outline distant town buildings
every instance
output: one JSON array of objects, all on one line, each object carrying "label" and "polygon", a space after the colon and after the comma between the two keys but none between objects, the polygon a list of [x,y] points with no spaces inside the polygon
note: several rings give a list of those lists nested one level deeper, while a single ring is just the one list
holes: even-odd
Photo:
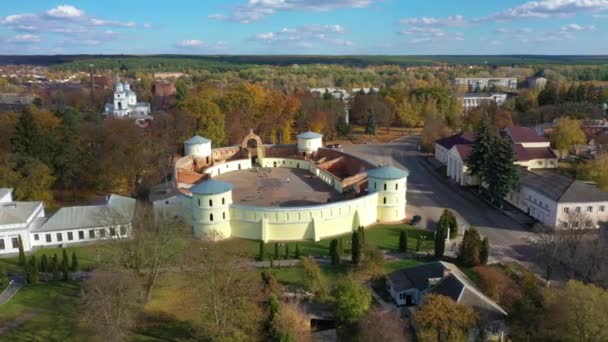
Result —
[{"label": "distant town buildings", "polygon": [[507,90],[517,90],[517,78],[513,77],[493,77],[489,78],[481,77],[472,77],[470,78],[454,78],[454,86],[462,86],[466,87],[468,92],[485,91],[490,91],[502,88],[502,89]]},{"label": "distant town buildings", "polygon": [[11,110],[20,109],[24,107],[32,104],[35,98],[35,95],[31,94],[7,93],[0,93],[0,108],[8,109]]},{"label": "distant town buildings", "polygon": [[465,111],[481,106],[482,104],[495,103],[498,107],[504,104],[507,98],[507,94],[503,93],[468,93],[457,97],[462,103]]},{"label": "distant town buildings", "polygon": [[121,82],[117,76],[116,82],[113,103],[107,103],[105,107],[105,115],[110,115],[120,117],[142,117],[149,116],[150,112],[150,104],[146,102],[137,102],[137,96],[134,91],[131,90],[130,85],[126,82]]},{"label": "distant town buildings", "polygon": [[110,239],[130,237],[131,231],[131,222],[134,215],[136,199],[114,195],[110,195],[104,203],[99,205],[67,207],[62,208],[50,217],[46,216],[43,202],[37,201],[22,202],[13,200],[12,195],[13,189],[7,188],[0,188],[0,255],[18,253],[19,247],[19,236],[22,240],[24,251],[29,251],[36,247],[43,246],[57,246]]},{"label": "distant town buildings", "polygon": [[340,100],[344,102],[345,106],[345,120],[348,125],[349,122],[350,100],[359,93],[369,94],[371,92],[375,93],[379,92],[379,88],[375,87],[359,88],[352,88],[350,92],[344,89],[340,88],[334,88],[329,87],[325,88],[311,88],[310,92],[319,96],[323,96],[325,94],[329,94],[335,98]]}]

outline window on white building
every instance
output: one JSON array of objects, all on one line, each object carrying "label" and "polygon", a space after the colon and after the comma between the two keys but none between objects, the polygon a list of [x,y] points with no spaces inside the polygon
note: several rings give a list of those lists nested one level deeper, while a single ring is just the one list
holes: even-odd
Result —
[{"label": "window on white building", "polygon": [[386,204],[387,203],[387,199],[385,196],[383,199],[383,204]]},{"label": "window on white building", "polygon": [[212,207],[213,205],[212,199],[209,199],[209,206]]},{"label": "window on white building", "polygon": [[580,213],[581,211],[581,207],[576,207],[575,210],[576,213]]},{"label": "window on white building", "polygon": [[222,218],[225,219],[226,219],[226,216],[224,211],[222,214]]},{"label": "window on white building", "polygon": [[99,230],[100,236],[101,238],[102,236],[102,238],[106,236],[106,231],[105,229],[101,229]]},{"label": "window on white building", "polygon": [[567,214],[569,213],[569,208],[568,207],[564,207],[563,210],[564,213]]},{"label": "window on white building", "polygon": [[398,190],[398,183],[396,183],[395,186],[395,190]]},{"label": "window on white building", "polygon": [[34,240],[37,241],[39,240],[39,234],[34,234]]},{"label": "window on white building", "polygon": [[214,217],[213,219],[213,214],[211,214],[209,215],[210,221],[213,221]]},{"label": "window on white building", "polygon": [[83,240],[85,235],[84,236],[84,231],[79,231],[78,234],[79,240]]},{"label": "window on white building", "polygon": [[5,244],[4,239],[0,239],[0,250],[4,250],[5,248]]},{"label": "window on white building", "polygon": [[114,237],[115,235],[116,237],[116,229],[113,227],[111,227],[110,230],[110,236]]},{"label": "window on white building", "polygon": [[125,236],[127,234],[126,229],[126,227],[122,226],[120,228],[120,234],[121,236]]},{"label": "window on white building", "polygon": [[600,206],[599,207],[599,212],[604,212],[605,211],[605,207],[606,206],[602,205]]},{"label": "window on white building", "polygon": [[45,237],[45,241],[48,243],[52,242],[51,241],[51,234],[46,234]]},{"label": "window on white building", "polygon": [[591,206],[587,206],[587,212],[591,213],[592,211],[593,213],[593,207]]},{"label": "window on white building", "polygon": [[387,189],[387,185],[385,182],[384,187],[385,192]]},{"label": "window on white building", "polygon": [[11,239],[12,243],[12,248],[17,249],[15,248],[19,248],[19,241],[18,237],[14,237]]},{"label": "window on white building", "polygon": [[59,242],[63,241],[63,238],[62,233],[57,233],[56,235],[58,243]]},{"label": "window on white building", "polygon": [[89,230],[89,237],[90,239],[94,239],[95,237],[95,230]]},{"label": "window on white building", "polygon": [[73,233],[71,232],[69,232],[67,233],[68,241],[72,241],[73,239]]},{"label": "window on white building", "polygon": [[225,198],[222,198],[222,205],[226,204],[225,203]]}]

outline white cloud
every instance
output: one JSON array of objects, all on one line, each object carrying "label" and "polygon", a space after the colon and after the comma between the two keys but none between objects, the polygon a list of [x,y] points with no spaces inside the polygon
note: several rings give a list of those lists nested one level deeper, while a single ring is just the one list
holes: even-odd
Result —
[{"label": "white cloud", "polygon": [[177,43],[176,46],[182,48],[200,48],[204,46],[203,42],[201,40],[191,39],[189,40],[184,40],[182,41]]},{"label": "white cloud", "polygon": [[225,41],[218,41],[213,44],[209,44],[201,40],[195,39],[188,39],[175,43],[175,47],[179,49],[190,50],[200,51],[201,50],[207,50],[211,52],[215,51],[227,49],[228,45]]},{"label": "white cloud", "polygon": [[85,12],[71,5],[60,5],[56,7],[51,9],[50,9],[45,12],[47,16],[55,18],[79,18],[84,16]]},{"label": "white cloud", "polygon": [[96,45],[106,41],[117,39],[123,34],[117,31],[109,30],[106,28],[127,29],[131,29],[137,26],[136,22],[128,21],[120,21],[94,17],[89,15],[83,10],[71,5],[60,5],[53,8],[37,13],[21,13],[9,15],[0,19],[0,24],[10,30],[20,34],[10,41],[14,43],[25,42],[33,37],[48,36],[55,38],[54,44],[73,45],[80,45],[90,43],[89,45]]},{"label": "white cloud", "polygon": [[573,32],[590,31],[595,31],[596,27],[592,25],[590,26],[584,26],[577,24],[567,24],[569,25],[565,25],[560,28],[560,32],[569,33]]},{"label": "white cloud", "polygon": [[128,27],[133,28],[131,27],[135,27],[138,25],[136,23],[131,21],[129,22],[123,22],[110,20],[106,20],[95,18],[90,18],[90,23],[95,26],[105,26],[124,27]]},{"label": "white cloud", "polygon": [[345,31],[344,27],[340,25],[320,25],[304,25],[297,27],[287,28],[283,28],[275,32],[265,32],[254,35],[251,40],[262,43],[276,45],[291,47],[310,48],[329,45],[338,46],[352,46],[354,42],[341,38]]},{"label": "white cloud", "polygon": [[150,29],[153,28],[153,25],[149,23],[145,23],[141,26],[146,29]]},{"label": "white cloud", "polygon": [[604,0],[543,0],[541,1],[530,1],[518,6],[501,11],[490,15],[486,17],[477,19],[477,21],[504,21],[531,18],[541,18],[564,17],[573,15],[577,13],[590,12],[596,12],[608,10],[608,1]]},{"label": "white cloud", "polygon": [[608,14],[595,14],[591,16],[595,19],[604,19],[608,18]]},{"label": "white cloud", "polygon": [[328,11],[343,8],[362,8],[370,5],[376,0],[248,0],[247,3],[235,6],[232,10],[230,14],[212,14],[208,16],[209,19],[247,23],[258,21],[282,11]]},{"label": "white cloud", "polygon": [[445,18],[428,17],[416,18],[405,18],[400,20],[400,23],[404,25],[432,26],[465,26],[468,24],[468,20],[464,16],[460,15],[456,15],[454,16],[449,16]]},{"label": "white cloud", "polygon": [[38,35],[28,34],[20,34],[22,35],[17,35],[8,42],[21,43],[34,43],[42,41]]}]

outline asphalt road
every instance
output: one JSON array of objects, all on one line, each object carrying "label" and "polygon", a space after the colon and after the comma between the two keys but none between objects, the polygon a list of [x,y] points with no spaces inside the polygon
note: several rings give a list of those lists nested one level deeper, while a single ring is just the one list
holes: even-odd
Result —
[{"label": "asphalt road", "polygon": [[451,183],[435,171],[424,155],[418,152],[419,135],[412,135],[389,144],[374,144],[344,145],[344,152],[360,157],[378,165],[391,165],[409,170],[407,198],[407,216],[419,215],[423,218],[420,226],[433,229],[441,214],[445,208],[449,208],[456,213],[461,223],[465,227],[469,225],[477,227],[481,235],[488,237],[491,243],[491,256],[499,262],[516,261],[527,267],[536,268],[532,262],[534,254],[529,240],[532,235],[521,225],[488,204],[469,191],[463,190]]}]

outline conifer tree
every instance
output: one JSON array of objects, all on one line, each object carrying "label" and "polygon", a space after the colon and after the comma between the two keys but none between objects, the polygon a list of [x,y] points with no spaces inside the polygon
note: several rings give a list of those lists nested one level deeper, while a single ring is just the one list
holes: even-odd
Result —
[{"label": "conifer tree", "polygon": [[69,278],[69,268],[68,266],[69,264],[67,252],[64,248],[62,251],[62,261],[61,268],[62,276],[62,280],[67,281]]},{"label": "conifer tree", "polygon": [[492,158],[495,137],[492,133],[489,118],[484,115],[475,133],[475,139],[471,153],[467,162],[469,175],[478,176],[480,181],[484,181],[491,169],[490,163]]},{"label": "conifer tree", "polygon": [[502,203],[503,198],[509,194],[517,185],[519,178],[517,167],[514,163],[515,157],[511,142],[506,138],[502,139],[495,139],[492,157],[490,161],[490,169],[493,171],[487,174],[485,178],[488,188],[488,192],[494,202]]},{"label": "conifer tree", "polygon": [[445,252],[445,240],[447,236],[447,229],[448,229],[446,221],[441,221],[441,219],[439,223],[436,228],[434,242],[434,253],[436,258],[442,258]]},{"label": "conifer tree", "polygon": [[341,236],[338,240],[339,244],[338,245],[338,249],[340,256],[343,256],[344,254],[344,238],[342,237]]},{"label": "conifer tree", "polygon": [[355,230],[352,234],[352,241],[351,254],[352,262],[354,265],[358,265],[360,261],[361,253],[361,245],[359,237],[359,233]]},{"label": "conifer tree", "polygon": [[265,260],[265,245],[264,241],[260,241],[259,244],[259,254],[258,259],[261,261]]},{"label": "conifer tree", "polygon": [[275,243],[274,248],[274,258],[275,260],[279,260],[279,243],[277,243],[279,242]]},{"label": "conifer tree", "polygon": [[40,272],[44,273],[48,272],[48,262],[46,254],[43,254],[41,258],[41,260],[39,268]]},{"label": "conifer tree", "polygon": [[300,252],[299,245],[300,244],[296,243],[295,250],[295,258],[298,259],[300,258]]},{"label": "conifer tree", "polygon": [[376,135],[377,126],[376,117],[375,113],[371,110],[368,112],[366,124],[365,128],[366,134],[372,135]]},{"label": "conifer tree", "polygon": [[54,254],[51,260],[51,265],[50,270],[52,274],[53,278],[53,280],[59,280],[59,267],[57,254]]},{"label": "conifer tree", "polygon": [[71,271],[73,272],[77,272],[79,267],[78,262],[77,256],[75,252],[73,252],[72,255]]},{"label": "conifer tree", "polygon": [[287,242],[285,245],[285,259],[289,259],[289,254],[290,256],[289,249],[289,245]]},{"label": "conifer tree", "polygon": [[366,244],[365,232],[365,228],[362,226],[361,225],[358,229],[359,235],[360,246],[362,247],[363,246]]},{"label": "conifer tree", "polygon": [[26,264],[26,257],[24,251],[23,242],[20,234],[18,237],[18,247],[19,251],[18,260],[18,264],[21,266],[25,266]]},{"label": "conifer tree", "polygon": [[465,231],[462,242],[460,248],[458,258],[459,263],[467,267],[471,267],[476,266],[480,264],[481,239],[479,234],[475,228],[471,227]]},{"label": "conifer tree", "polygon": [[398,249],[400,253],[404,253],[407,252],[407,234],[405,230],[401,230],[399,238],[399,245]]},{"label": "conifer tree", "polygon": [[30,256],[30,263],[28,269],[28,273],[27,278],[28,276],[28,283],[33,284],[34,284],[38,283],[39,279],[39,272],[37,263],[35,255]]},{"label": "conifer tree", "polygon": [[490,250],[490,246],[489,239],[485,236],[481,243],[481,247],[479,255],[480,263],[485,265],[488,261]]},{"label": "conifer tree", "polygon": [[421,236],[419,234],[416,238],[416,249],[415,247],[416,252],[419,252],[421,250],[422,240]]},{"label": "conifer tree", "polygon": [[330,243],[330,253],[331,261],[332,265],[338,265],[340,262],[340,256],[338,250],[338,241],[337,239],[333,239]]}]

